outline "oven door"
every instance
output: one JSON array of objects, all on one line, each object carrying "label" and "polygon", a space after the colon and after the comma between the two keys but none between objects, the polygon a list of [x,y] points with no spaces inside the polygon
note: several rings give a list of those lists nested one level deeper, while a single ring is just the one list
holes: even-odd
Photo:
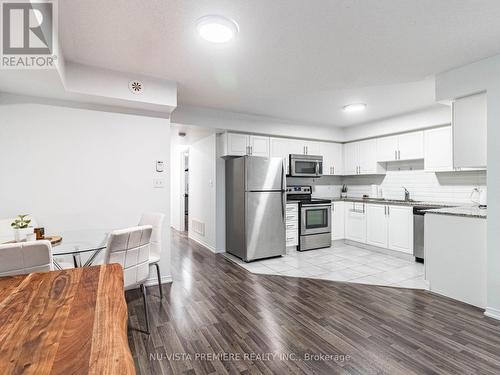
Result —
[{"label": "oven door", "polygon": [[302,158],[296,158],[292,157],[290,163],[291,172],[291,176],[302,177],[318,177],[322,175],[323,165],[323,161],[318,159]]},{"label": "oven door", "polygon": [[300,235],[307,235],[323,233],[327,233],[331,232],[331,204],[305,204],[301,206],[301,214]]}]

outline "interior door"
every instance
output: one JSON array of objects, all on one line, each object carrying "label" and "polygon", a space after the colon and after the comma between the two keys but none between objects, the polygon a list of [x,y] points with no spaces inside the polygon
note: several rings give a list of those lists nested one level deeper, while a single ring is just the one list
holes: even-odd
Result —
[{"label": "interior door", "polygon": [[367,204],[366,215],[367,239],[367,243],[371,245],[386,248],[388,247],[388,229],[387,210],[385,205],[377,204]]},{"label": "interior door", "polygon": [[246,261],[250,260],[282,255],[286,254],[285,231],[285,215],[286,203],[284,199],[284,193],[280,192],[246,192],[246,214],[245,218],[246,224],[245,232],[246,244]]}]

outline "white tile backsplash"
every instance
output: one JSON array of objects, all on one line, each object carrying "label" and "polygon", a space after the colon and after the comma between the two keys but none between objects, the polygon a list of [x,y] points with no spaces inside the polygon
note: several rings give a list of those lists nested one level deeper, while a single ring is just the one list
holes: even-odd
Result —
[{"label": "white tile backsplash", "polygon": [[[382,191],[383,197],[389,199],[404,199],[404,191],[402,186],[405,186],[410,192],[412,199],[420,201],[428,201],[458,203],[471,203],[471,192],[476,186],[486,187],[486,171],[476,171],[446,172],[438,173],[426,172],[420,169],[416,170],[403,169],[401,170],[388,170],[386,175],[368,176],[351,176],[342,178],[342,184],[348,185],[348,196],[355,197],[362,197],[364,194],[371,195],[371,184],[376,184]],[[319,197],[335,197],[340,196],[340,192],[341,184],[329,186],[314,186],[314,196]]]}]

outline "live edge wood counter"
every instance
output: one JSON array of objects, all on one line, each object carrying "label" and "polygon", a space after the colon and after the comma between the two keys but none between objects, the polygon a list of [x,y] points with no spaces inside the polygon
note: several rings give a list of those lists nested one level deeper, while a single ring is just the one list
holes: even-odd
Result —
[{"label": "live edge wood counter", "polygon": [[122,267],[117,264],[107,265],[0,278],[0,374],[110,374],[136,374],[127,339],[127,307],[124,296]]}]

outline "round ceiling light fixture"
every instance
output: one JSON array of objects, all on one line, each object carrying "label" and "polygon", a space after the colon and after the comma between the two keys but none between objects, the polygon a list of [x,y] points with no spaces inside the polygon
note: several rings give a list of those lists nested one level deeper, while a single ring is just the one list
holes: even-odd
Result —
[{"label": "round ceiling light fixture", "polygon": [[239,30],[239,28],[236,22],[230,19],[221,16],[215,15],[207,15],[198,19],[196,27],[199,34],[204,40],[214,43],[225,43],[229,41],[235,37]]},{"label": "round ceiling light fixture", "polygon": [[346,112],[360,112],[365,110],[367,106],[365,103],[352,103],[354,104],[350,104],[343,107],[343,110]]}]

